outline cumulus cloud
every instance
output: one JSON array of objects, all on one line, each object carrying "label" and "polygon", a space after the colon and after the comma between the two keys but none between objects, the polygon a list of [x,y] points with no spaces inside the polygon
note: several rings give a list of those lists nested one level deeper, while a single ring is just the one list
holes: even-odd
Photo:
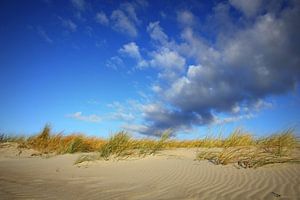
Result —
[{"label": "cumulus cloud", "polygon": [[122,68],[124,67],[124,63],[122,59],[121,58],[117,56],[114,56],[112,57],[108,60],[106,62],[106,67],[116,70],[120,69],[118,68]]},{"label": "cumulus cloud", "polygon": [[246,0],[229,0],[230,4],[236,8],[237,9],[241,11],[245,16],[250,17],[255,16],[261,8],[261,4],[263,3],[263,0],[250,0],[252,1]]},{"label": "cumulus cloud", "polygon": [[135,116],[131,113],[126,113],[119,112],[111,114],[109,118],[115,120],[127,121],[129,122],[135,119]]},{"label": "cumulus cloud", "polygon": [[128,56],[136,60],[137,64],[136,63],[136,68],[141,69],[142,69],[149,66],[148,60],[147,62],[142,56],[140,52],[139,47],[135,42],[130,42],[132,43],[124,44],[123,47],[119,49],[119,52],[125,56]]},{"label": "cumulus cloud", "polygon": [[168,41],[168,37],[164,32],[162,28],[160,27],[159,22],[160,21],[155,21],[157,22],[150,22],[148,26],[147,27],[147,31],[150,35],[151,39],[154,39],[152,40],[157,41],[163,44],[164,44]]},{"label": "cumulus cloud", "polygon": [[152,53],[152,55],[153,59],[150,62],[152,66],[160,68],[164,70],[172,71],[174,70],[179,71],[183,70],[183,68],[185,64],[185,58],[184,58],[181,56],[175,51],[173,51],[167,48],[163,48],[159,50]]},{"label": "cumulus cloud", "polygon": [[138,29],[137,27],[141,24],[141,20],[138,18],[137,14],[137,10],[139,10],[147,6],[147,2],[141,1],[131,1],[133,2],[129,2],[121,3],[117,9],[112,10],[111,14],[106,15],[103,11],[97,12],[95,18],[96,22],[102,25],[110,25],[111,28],[117,32],[119,32],[129,36],[133,38],[137,36],[138,34]]},{"label": "cumulus cloud", "polygon": [[148,2],[144,0],[135,0],[133,1],[120,3],[120,4],[117,9],[113,9],[111,13],[107,15],[102,11],[97,13],[95,18],[98,23],[103,25],[107,25],[109,24],[111,28],[117,32],[119,32],[129,36],[132,38],[134,38],[138,36],[138,28],[141,24],[143,22],[139,19],[138,14],[138,12],[144,9],[148,6]]},{"label": "cumulus cloud", "polygon": [[127,34],[132,37],[136,37],[137,35],[137,30],[134,23],[130,20],[122,10],[114,10],[111,15],[111,19],[113,23],[113,29],[115,29],[117,31]]},{"label": "cumulus cloud", "polygon": [[231,12],[232,8],[228,3],[223,2],[218,4],[214,7],[213,6],[212,12],[207,16],[206,21],[202,26],[203,31],[207,32],[212,38],[217,38],[217,39],[222,37],[227,38],[233,35],[237,31],[238,31],[245,21],[241,19],[237,20],[231,16]]},{"label": "cumulus cloud", "polygon": [[196,21],[195,16],[191,12],[187,10],[184,10],[177,13],[177,21],[184,26],[190,26],[195,25]]},{"label": "cumulus cloud", "polygon": [[139,9],[145,5],[144,3],[138,3],[134,2],[130,3],[126,2],[121,4],[118,9],[113,10],[110,16],[110,20],[112,25],[112,27],[114,30],[130,36],[132,37],[136,37],[138,35],[138,31],[137,27],[141,22],[137,16],[136,11],[138,9]]},{"label": "cumulus cloud", "polygon": [[[167,41],[168,37],[162,30],[158,23],[149,25],[148,32],[153,41],[158,41],[161,45],[157,45],[157,49],[151,52],[150,64],[160,70],[160,74],[174,74],[170,76],[159,76],[159,78],[167,81],[156,81],[154,90],[158,96],[150,103],[146,103],[141,109],[144,123],[133,128],[141,133],[150,135],[157,134],[170,129],[176,131],[212,123],[227,123],[243,119],[248,119],[255,116],[251,113],[270,105],[263,100],[267,97],[286,93],[294,89],[300,78],[300,47],[300,29],[298,25],[300,18],[300,11],[299,4],[294,0],[279,9],[260,13],[261,6],[260,1],[253,1],[249,9],[245,7],[245,1],[230,1],[236,8],[241,10],[246,16],[242,25],[234,21],[228,10],[229,5],[217,4],[214,10],[214,16],[227,16],[228,25],[214,34],[217,38],[213,42],[191,27],[187,20],[192,17],[192,13],[183,13],[179,20],[183,24],[180,41]],[[234,115],[222,119],[218,117],[219,112]],[[255,14],[255,18],[247,19]],[[187,59],[193,64],[187,64]]]},{"label": "cumulus cloud", "polygon": [[[274,16],[264,15],[251,27],[247,29],[237,33],[234,39],[229,39],[219,52],[223,56],[220,61],[206,62],[206,65],[193,66],[189,66],[187,74],[176,81],[167,90],[164,94],[166,100],[182,110],[189,112],[196,112],[201,115],[204,112],[228,112],[235,105],[241,103],[250,104],[270,95],[274,95],[286,92],[294,88],[297,80],[299,80],[299,60],[293,50],[292,41],[286,26],[290,22],[285,19],[275,19]],[[273,33],[269,34],[271,29]],[[300,30],[291,30],[295,32]]]},{"label": "cumulus cloud", "polygon": [[132,20],[134,22],[132,23],[139,24],[140,22],[140,21],[137,16],[136,11],[137,6],[135,4],[127,3],[129,2],[125,3],[124,3],[120,5],[120,9],[124,11],[126,13],[127,13],[128,18]]},{"label": "cumulus cloud", "polygon": [[123,129],[130,132],[139,133],[148,133],[148,127],[145,125],[137,124],[133,124],[129,123],[131,124],[126,124],[122,125],[122,129]]},{"label": "cumulus cloud", "polygon": [[[132,132],[136,132],[141,134],[155,136],[160,136],[163,132],[167,131],[173,135],[179,130],[184,131],[190,131],[193,125],[195,124],[199,125],[203,125],[208,123],[208,118],[214,116],[204,116],[206,117],[201,116],[196,113],[183,112],[179,110],[169,109],[162,104],[162,102],[154,102],[156,103],[140,104],[138,110],[145,123],[139,124],[132,122],[129,124],[125,124],[122,128]],[[214,119],[209,119],[212,120]]]},{"label": "cumulus cloud", "polygon": [[99,12],[97,13],[95,19],[97,20],[95,21],[103,25],[108,25],[109,24],[109,20],[105,13],[101,11],[102,12]]},{"label": "cumulus cloud", "polygon": [[117,101],[107,105],[107,106],[113,110],[113,112],[108,114],[106,118],[110,120],[118,120],[128,122],[134,122],[135,119],[137,119],[137,116],[139,112],[138,106],[139,108],[140,104],[138,102],[130,100],[129,99],[128,101],[121,103]]},{"label": "cumulus cloud", "polygon": [[151,56],[152,58],[149,62],[151,66],[159,69],[162,71],[159,73],[159,77],[168,81],[173,80],[177,77],[183,72],[186,61],[185,58],[180,55],[179,55],[177,51],[171,50],[168,48],[162,48],[158,50],[153,52],[152,52]]},{"label": "cumulus cloud", "polygon": [[201,65],[213,65],[220,60],[221,56],[220,52],[213,46],[211,45],[204,39],[196,33],[194,32],[192,28],[188,27],[185,27],[181,33],[181,38],[185,41],[179,44],[178,45],[178,51],[183,55],[189,58],[190,58],[194,59],[196,63],[201,63]]},{"label": "cumulus cloud", "polygon": [[103,120],[102,119],[100,116],[94,114],[90,115],[83,115],[82,112],[75,112],[75,113],[67,115],[66,117],[76,119],[82,121],[90,122],[94,123],[98,123]]},{"label": "cumulus cloud", "polygon": [[123,45],[123,47],[119,50],[120,52],[128,55],[133,58],[140,59],[141,59],[141,57],[140,53],[139,48],[136,44],[135,42],[133,42]]},{"label": "cumulus cloud", "polygon": [[245,119],[251,119],[255,117],[253,114],[243,114],[245,115],[230,116],[232,117],[218,118],[214,119],[213,123],[216,124],[222,124],[220,125],[225,124],[235,122]]}]

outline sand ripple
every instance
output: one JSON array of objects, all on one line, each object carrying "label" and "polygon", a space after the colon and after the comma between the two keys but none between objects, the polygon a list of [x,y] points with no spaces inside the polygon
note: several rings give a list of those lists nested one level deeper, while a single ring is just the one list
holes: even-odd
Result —
[{"label": "sand ripple", "polygon": [[102,161],[79,167],[72,165],[78,155],[68,155],[58,156],[46,159],[37,157],[33,158],[10,158],[0,159],[0,199],[99,199],[103,200],[108,199],[128,199],[132,200],[139,199],[211,199],[239,199],[299,199],[300,189],[300,166],[296,164],[284,164],[273,166],[269,166],[256,169],[237,169],[233,166],[217,166],[205,161],[194,161],[193,159],[195,152],[192,150],[175,150],[170,152],[176,155],[171,156],[167,153],[161,156],[151,157],[136,160],[115,162],[111,161],[107,162]]}]

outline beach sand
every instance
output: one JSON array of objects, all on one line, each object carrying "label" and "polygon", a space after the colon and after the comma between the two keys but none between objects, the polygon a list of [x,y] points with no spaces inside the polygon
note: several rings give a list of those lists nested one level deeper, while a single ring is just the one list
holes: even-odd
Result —
[{"label": "beach sand", "polygon": [[69,154],[54,156],[31,156],[38,153],[32,150],[18,150],[16,144],[7,143],[0,148],[0,199],[95,199],[99,200],[114,199],[147,199],[151,200],[164,199],[211,199],[239,199],[300,199],[300,164],[282,164],[270,165],[255,169],[237,169],[234,165],[219,166],[206,161],[194,161],[197,149],[184,149],[166,150],[155,156],[150,156],[140,159],[135,159],[116,161],[106,161],[86,162],[79,165],[73,165],[80,154]]}]

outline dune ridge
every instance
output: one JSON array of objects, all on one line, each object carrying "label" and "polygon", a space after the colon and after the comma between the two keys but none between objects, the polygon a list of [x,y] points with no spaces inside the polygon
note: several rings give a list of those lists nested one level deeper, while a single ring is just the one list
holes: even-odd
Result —
[{"label": "dune ridge", "polygon": [[151,156],[141,159],[114,161],[102,161],[86,162],[79,165],[73,165],[79,154],[68,154],[55,156],[47,158],[39,156],[32,156],[26,151],[19,154],[11,146],[9,150],[1,149],[0,164],[0,199],[134,199],[248,199],[299,199],[300,187],[300,166],[296,164],[280,164],[267,166],[256,169],[238,169],[232,165],[215,165],[207,161],[194,161],[197,149],[185,149],[165,150],[155,156]]}]

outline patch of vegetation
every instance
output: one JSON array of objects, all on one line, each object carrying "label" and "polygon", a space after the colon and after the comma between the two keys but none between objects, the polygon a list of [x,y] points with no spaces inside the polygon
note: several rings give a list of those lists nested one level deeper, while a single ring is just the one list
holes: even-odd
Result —
[{"label": "patch of vegetation", "polygon": [[101,158],[100,154],[94,154],[90,155],[82,155],[78,157],[74,163],[74,165],[81,164],[79,163],[87,162],[91,161],[100,160]]},{"label": "patch of vegetation", "polygon": [[13,136],[2,133],[0,133],[0,143],[9,142],[15,142],[20,143],[25,141],[27,139],[23,136]]},{"label": "patch of vegetation", "polygon": [[255,143],[255,141],[252,134],[246,132],[241,129],[235,129],[232,134],[227,138],[223,141],[222,146],[222,147],[226,148],[231,147],[248,146],[254,145]]},{"label": "patch of vegetation", "polygon": [[275,155],[278,156],[282,156],[289,155],[293,149],[297,146],[298,142],[296,136],[295,138],[294,130],[292,129],[288,129],[286,130],[285,130],[280,133],[275,134],[269,137],[263,138],[258,141],[259,146],[265,150],[265,151]]},{"label": "patch of vegetation", "polygon": [[[255,142],[247,136],[247,137],[241,136],[243,137],[237,136],[229,137],[230,145],[224,145],[223,151],[211,151],[201,152],[198,154],[196,159],[201,160],[208,160],[213,163],[218,165],[219,164],[224,165],[234,163],[243,168],[255,168],[263,166],[269,164],[291,162],[300,162],[299,157],[293,156],[292,151],[298,143],[292,129],[287,130],[282,132],[265,138],[260,139]],[[231,147],[236,146],[238,147]]]},{"label": "patch of vegetation", "polygon": [[52,134],[51,131],[51,126],[47,124],[40,133],[27,139],[25,143],[28,148],[32,148],[39,151],[43,153],[53,153],[62,154],[66,153],[87,152],[96,151],[100,146],[104,144],[104,140],[96,138],[93,138],[87,137],[83,135],[78,134],[74,134],[66,136],[63,136],[61,133],[57,134]]},{"label": "patch of vegetation", "polygon": [[9,142],[14,142],[18,143],[18,148],[31,148],[36,150],[43,154],[47,154],[51,153],[60,154],[82,152],[93,152],[96,154],[88,155],[84,155],[79,157],[76,163],[101,159],[105,160],[114,159],[118,160],[130,157],[144,157],[148,155],[153,155],[164,149],[171,148],[219,148],[218,151],[207,149],[199,153],[196,159],[200,160],[204,159],[216,164],[224,165],[232,163],[244,168],[254,168],[273,163],[295,162],[299,162],[299,155],[293,155],[294,150],[299,146],[299,141],[296,137],[292,128],[267,137],[256,139],[249,133],[241,129],[237,129],[230,135],[226,138],[222,138],[220,133],[218,137],[206,137],[203,139],[179,141],[181,140],[170,139],[170,132],[165,132],[160,139],[152,139],[146,138],[138,140],[131,138],[129,134],[123,131],[117,133],[113,135],[107,140],[94,137],[88,137],[82,134],[63,135],[62,133],[54,134],[49,124],[46,124],[39,134],[26,138],[22,136],[13,136],[0,134],[0,143]]},{"label": "patch of vegetation", "polygon": [[102,159],[106,160],[113,159],[121,160],[119,159],[125,159],[129,157],[144,157],[147,155],[153,155],[159,151],[164,149],[166,140],[169,138],[169,133],[167,132],[163,134],[159,140],[133,140],[126,132],[122,131],[110,137],[108,141],[104,145],[100,147],[98,155],[85,155],[81,156],[76,160],[75,164],[77,164],[85,161],[89,161]]},{"label": "patch of vegetation", "polygon": [[99,149],[100,157],[105,158],[103,159],[108,160],[110,156],[121,157],[125,157],[134,153],[131,151],[135,148],[134,147],[130,137],[127,133],[122,131],[122,132],[119,133],[110,137],[107,143],[106,143]]}]

